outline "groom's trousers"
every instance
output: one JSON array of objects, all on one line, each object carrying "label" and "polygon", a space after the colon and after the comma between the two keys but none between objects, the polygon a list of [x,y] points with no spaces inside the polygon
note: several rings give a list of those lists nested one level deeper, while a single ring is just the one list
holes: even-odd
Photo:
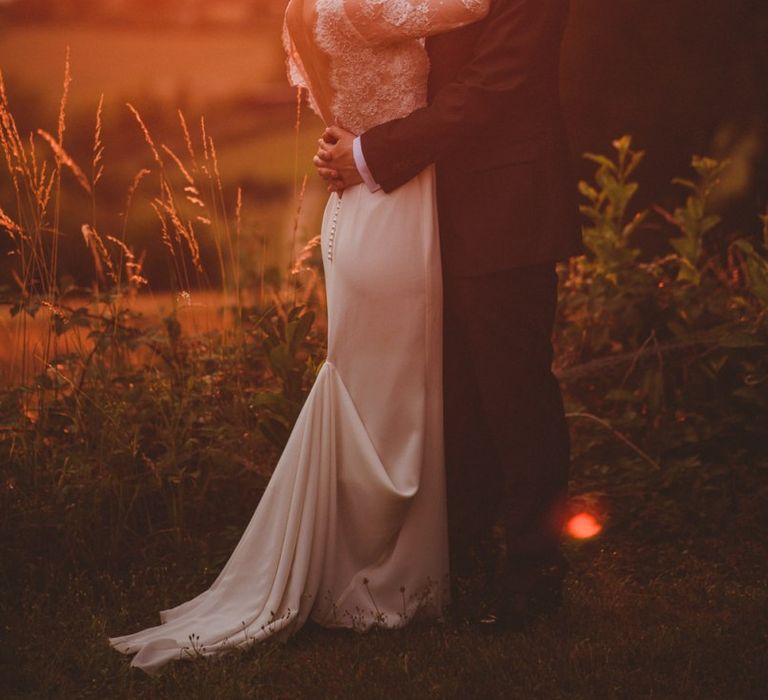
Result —
[{"label": "groom's trousers", "polygon": [[560,563],[559,545],[567,494],[570,445],[560,388],[551,370],[553,356],[552,335],[557,302],[557,278],[554,263],[516,268],[479,276],[444,275],[444,362],[445,432],[452,570],[466,573],[471,554],[488,542],[494,528],[504,532],[502,574],[505,586],[524,591],[536,587],[542,571]]}]

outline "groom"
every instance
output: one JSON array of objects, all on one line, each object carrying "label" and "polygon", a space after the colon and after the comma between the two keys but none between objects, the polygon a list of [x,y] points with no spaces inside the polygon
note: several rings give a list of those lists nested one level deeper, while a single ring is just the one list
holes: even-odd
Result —
[{"label": "groom", "polygon": [[570,170],[570,156],[560,109],[558,79],[560,48],[570,0],[492,0],[490,13],[483,21],[426,41],[430,57],[429,106],[374,128],[357,138],[333,126],[326,131],[314,164],[335,191],[363,182],[370,190],[394,191],[432,163],[436,164],[440,232],[444,278],[444,368],[445,432],[452,570],[461,605],[461,582],[487,575],[490,587],[485,609],[476,617],[490,629],[522,628],[538,615],[559,607],[566,566],[559,547],[565,508],[569,466],[569,438],[559,386],[552,372],[552,334],[557,298],[555,263],[581,251],[575,185]]}]

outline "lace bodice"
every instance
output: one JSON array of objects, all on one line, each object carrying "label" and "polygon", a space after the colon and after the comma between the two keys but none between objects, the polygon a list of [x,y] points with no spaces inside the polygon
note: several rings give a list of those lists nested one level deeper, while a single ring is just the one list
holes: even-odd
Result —
[{"label": "lace bodice", "polygon": [[312,106],[328,124],[334,123],[358,135],[378,124],[404,116],[425,105],[429,63],[423,40],[427,36],[452,30],[483,18],[488,12],[490,0],[291,0],[286,13],[284,36],[291,84],[308,89]]}]

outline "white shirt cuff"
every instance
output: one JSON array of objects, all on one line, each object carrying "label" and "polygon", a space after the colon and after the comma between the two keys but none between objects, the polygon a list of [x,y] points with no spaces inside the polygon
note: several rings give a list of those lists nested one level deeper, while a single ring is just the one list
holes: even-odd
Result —
[{"label": "white shirt cuff", "polygon": [[374,179],[369,169],[363,153],[361,141],[361,137],[356,137],[353,142],[353,155],[356,166],[365,184],[371,192],[375,192],[381,189],[380,185]]}]

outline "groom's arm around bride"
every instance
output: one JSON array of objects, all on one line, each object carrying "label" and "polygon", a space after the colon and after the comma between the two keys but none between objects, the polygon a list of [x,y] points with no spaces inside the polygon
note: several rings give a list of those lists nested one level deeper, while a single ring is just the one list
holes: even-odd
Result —
[{"label": "groom's arm around bride", "polygon": [[358,163],[354,163],[350,137],[342,138],[337,147],[323,148],[334,158],[324,166],[341,171],[347,185],[356,175],[356,165],[365,164],[372,178],[386,193],[398,188],[432,163],[437,163],[444,264],[451,271],[472,274],[561,259],[580,252],[580,237],[568,146],[559,103],[559,68],[560,44],[567,17],[569,0],[493,0],[488,17],[481,22],[426,40],[431,62],[429,105],[404,118],[380,125],[359,136]]}]

